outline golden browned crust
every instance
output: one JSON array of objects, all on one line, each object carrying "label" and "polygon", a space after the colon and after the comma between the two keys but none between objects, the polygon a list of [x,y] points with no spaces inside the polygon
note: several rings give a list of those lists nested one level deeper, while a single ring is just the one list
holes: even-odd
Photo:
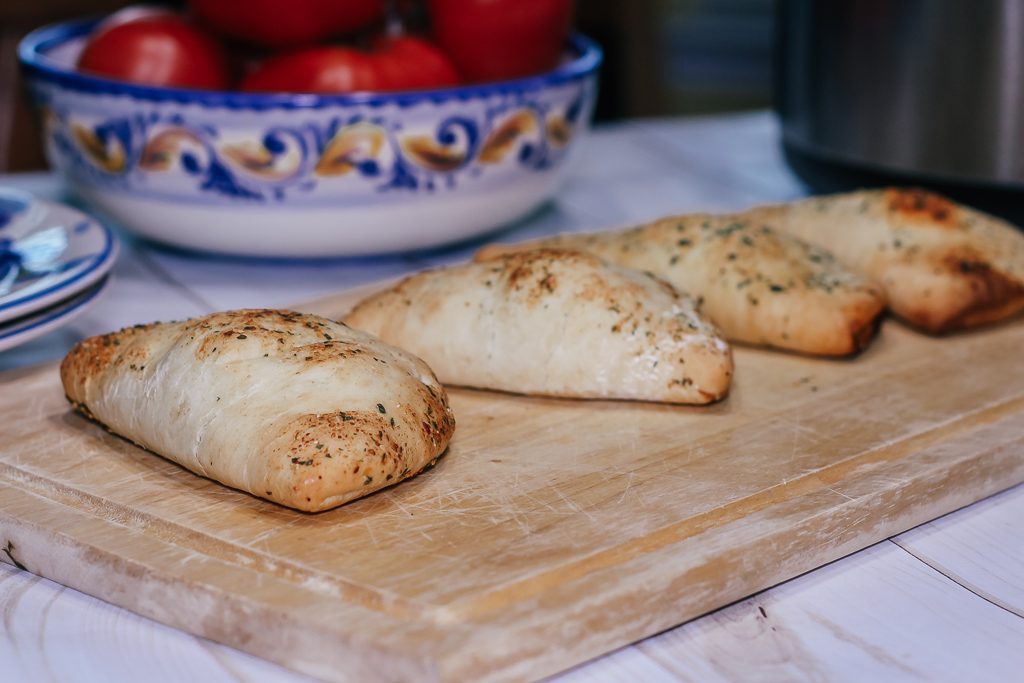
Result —
[{"label": "golden browned crust", "polygon": [[850,329],[849,334],[850,344],[846,352],[836,352],[837,356],[858,354],[869,346],[876,334],[880,326],[884,309],[873,305],[864,307],[859,313],[850,317]]},{"label": "golden browned crust", "polygon": [[695,303],[664,281],[643,273],[614,266],[591,254],[563,249],[542,249],[501,255],[490,261],[421,272],[359,303],[346,317],[346,323],[369,331],[426,359],[445,383],[529,394],[583,398],[617,398],[700,404],[725,397],[732,377],[732,354],[717,330],[698,315]]},{"label": "golden browned crust", "polygon": [[871,342],[887,303],[879,285],[842,267],[829,252],[773,229],[769,224],[774,215],[769,209],[737,216],[697,214],[669,217],[634,228],[603,233],[560,235],[524,244],[484,246],[475,256],[476,261],[487,261],[503,255],[539,249],[571,249],[593,254],[618,265],[650,272],[695,297],[705,313],[719,326],[730,340],[785,349],[814,355],[843,356],[858,352]]},{"label": "golden browned crust", "polygon": [[[932,294],[933,287],[922,290],[908,306],[897,312],[910,324],[932,334],[942,334],[992,323],[1008,318],[1024,309],[1024,281],[999,269],[994,263],[991,254],[981,253],[988,245],[983,235],[972,235],[972,229],[980,221],[988,231],[998,228],[999,222],[990,217],[970,211],[941,195],[922,189],[887,188],[884,192],[884,203],[898,225],[948,230],[951,240],[948,244],[927,250],[921,267],[931,270],[933,276],[945,274],[950,282],[951,294],[938,304]],[[972,237],[981,238],[977,243]]]},{"label": "golden browned crust", "polygon": [[[291,311],[245,310],[213,314],[180,323],[141,325],[81,341],[63,360],[59,374],[72,407],[115,433],[206,476],[291,507],[309,512],[327,509],[413,476],[441,456],[456,426],[443,389],[421,361],[343,324]],[[352,376],[355,389],[345,390],[333,384]],[[275,391],[292,391],[293,398],[274,403]],[[166,433],[168,423],[195,434]],[[315,412],[295,412],[299,406],[315,407]]]},{"label": "golden browned crust", "polygon": [[[308,512],[321,511],[363,496],[368,491],[391,485],[413,476],[436,462],[440,452],[426,463],[409,462],[411,443],[393,428],[395,416],[389,415],[386,411],[341,411],[329,414],[306,414],[293,419],[284,429],[284,438],[273,444],[272,468],[289,470],[268,478],[277,484],[265,491],[265,497]],[[422,442],[446,444],[455,430],[455,421],[441,397],[432,393],[428,398],[428,413],[424,418],[416,417]],[[409,418],[413,417],[411,408],[404,406],[398,410]],[[340,490],[350,491],[341,497],[332,493]]]},{"label": "golden browned crust", "polygon": [[1009,318],[1024,309],[1024,284],[1019,279],[1010,277],[992,266],[990,262],[970,247],[956,247],[948,250],[944,255],[935,257],[934,272],[945,272],[956,282],[959,293],[953,305],[943,307],[929,306],[928,297],[921,297],[919,307],[908,307],[901,311],[901,317],[914,326],[933,334],[943,334],[993,323]]},{"label": "golden browned crust", "polygon": [[847,266],[882,282],[894,314],[920,330],[936,335],[995,322],[1024,310],[1024,235],[1007,222],[959,204],[936,193],[920,189],[890,188],[819,197],[766,209],[772,212],[773,225],[811,242],[830,248]]},{"label": "golden browned crust", "polygon": [[889,188],[884,191],[884,202],[888,209],[904,220],[940,228],[956,228],[959,222],[959,207],[954,203],[946,198],[929,191],[917,188]]},{"label": "golden browned crust", "polygon": [[145,325],[138,325],[125,328],[119,331],[87,338],[77,343],[63,359],[60,366],[60,376],[67,398],[78,406],[83,398],[82,387],[85,382],[99,374],[116,361],[124,362],[135,368],[144,367],[143,353],[137,348],[128,349],[126,344],[122,349],[122,344],[127,340],[151,328],[157,323]]}]

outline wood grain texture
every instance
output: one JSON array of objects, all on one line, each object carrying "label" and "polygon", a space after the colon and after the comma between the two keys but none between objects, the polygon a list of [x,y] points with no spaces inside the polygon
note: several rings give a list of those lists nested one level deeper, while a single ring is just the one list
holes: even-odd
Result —
[{"label": "wood grain texture", "polygon": [[[572,670],[552,680],[561,683],[678,683],[682,682],[723,683],[739,680],[823,680],[856,683],[864,680],[952,682],[1014,680],[1024,664],[1024,651],[1014,645],[1024,621],[1008,617],[974,594],[885,541],[750,598]],[[86,682],[102,677],[103,683],[174,683],[185,680],[219,683],[294,683],[311,680],[240,652],[167,627],[14,568],[0,565],[0,657],[7,680]],[[957,546],[958,530],[968,525],[991,541],[1018,546],[1007,515],[992,514],[1024,496],[1024,487],[1020,486],[918,528],[930,529],[929,538],[954,537],[948,546]],[[985,565],[985,573],[1009,577],[1019,571],[1015,563],[1003,564],[1001,552]]]},{"label": "wood grain texture", "polygon": [[[708,408],[542,399],[457,390],[450,397],[460,425],[449,452],[431,473],[340,509],[314,516],[296,513],[209,482],[118,439],[69,412],[52,366],[4,375],[0,405],[8,419],[0,429],[0,543],[27,569],[155,619],[328,680],[524,680],[552,673],[707,612],[1024,480],[1024,365],[1015,362],[1024,339],[1024,325],[1013,325],[943,340],[925,338],[889,323],[877,343],[857,361],[823,361],[754,350],[738,351],[735,391],[727,401]],[[307,310],[338,316],[359,294],[320,300]]]},{"label": "wood grain texture", "polygon": [[[0,565],[0,661],[3,665],[3,681],[17,681],[73,683],[99,681],[106,683],[165,683],[187,681],[213,683],[313,683],[310,679],[259,659],[160,625],[150,620],[9,567]],[[109,668],[100,675],[95,668],[98,662],[106,662]]]},{"label": "wood grain texture", "polygon": [[1013,645],[1024,640],[1024,621],[970,593],[886,541],[839,563],[833,564],[604,658],[597,676],[587,666],[567,673],[558,683],[652,680],[691,683],[729,683],[733,681],[843,682],[878,681],[927,681],[933,683],[1018,680],[1024,663],[1024,651]]},{"label": "wood grain texture", "polygon": [[953,516],[942,518],[916,528],[893,539],[895,543],[908,552],[966,589],[1016,615],[1024,618],[1024,583],[1020,580],[1024,573],[1024,545],[1019,541],[1021,520],[1024,520],[1024,487],[1018,487],[976,505],[972,516]]}]

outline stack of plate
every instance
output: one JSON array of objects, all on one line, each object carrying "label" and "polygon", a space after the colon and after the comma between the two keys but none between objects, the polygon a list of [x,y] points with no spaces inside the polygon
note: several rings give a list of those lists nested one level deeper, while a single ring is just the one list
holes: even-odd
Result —
[{"label": "stack of plate", "polygon": [[94,219],[70,207],[37,199],[26,193],[17,190],[0,188],[0,351],[16,346],[67,323],[97,300],[109,283],[108,273],[116,258],[118,244],[109,229]]}]

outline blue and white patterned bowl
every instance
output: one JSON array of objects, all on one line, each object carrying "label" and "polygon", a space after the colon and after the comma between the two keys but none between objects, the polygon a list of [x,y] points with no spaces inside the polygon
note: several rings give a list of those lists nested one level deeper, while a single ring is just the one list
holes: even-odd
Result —
[{"label": "blue and white patterned bowl", "polygon": [[39,29],[22,40],[19,54],[32,97],[41,112],[48,158],[75,192],[137,233],[162,242],[193,249],[254,256],[319,257],[392,252],[435,246],[481,234],[521,217],[553,195],[589,126],[596,93],[601,50],[584,36],[574,36],[565,62],[552,72],[514,81],[420,92],[340,95],[258,94],[148,87],[76,73],[74,63],[95,21],[76,21]]}]

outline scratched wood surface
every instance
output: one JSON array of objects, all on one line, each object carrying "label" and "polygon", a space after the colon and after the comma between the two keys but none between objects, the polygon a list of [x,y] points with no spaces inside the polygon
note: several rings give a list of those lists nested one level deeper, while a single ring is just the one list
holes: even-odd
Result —
[{"label": "scratched wood surface", "polygon": [[[821,361],[755,350],[738,349],[736,386],[729,400],[708,408],[540,399],[465,390],[451,391],[459,426],[449,452],[432,472],[327,514],[303,515],[209,482],[108,434],[67,410],[53,365],[12,372],[0,380],[0,542],[3,560],[166,623],[328,680],[525,680],[551,674],[714,609],[1024,480],[1024,365],[1017,362],[1024,339],[1024,323],[942,340],[922,337],[890,322],[872,349],[855,361]],[[359,293],[316,301],[307,310],[340,316]]]}]

